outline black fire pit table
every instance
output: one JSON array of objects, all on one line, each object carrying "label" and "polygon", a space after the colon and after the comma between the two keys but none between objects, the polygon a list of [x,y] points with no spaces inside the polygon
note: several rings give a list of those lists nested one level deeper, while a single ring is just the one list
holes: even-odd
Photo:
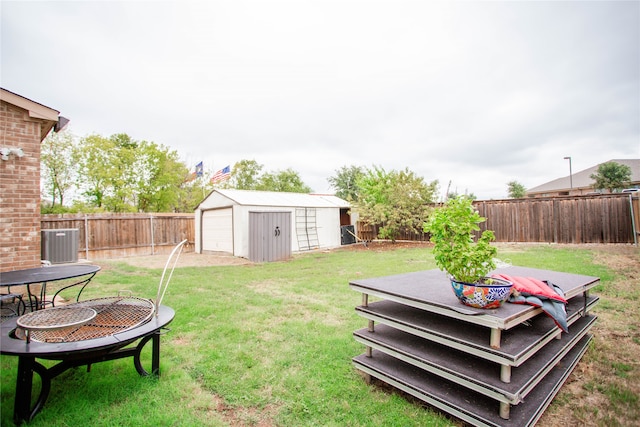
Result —
[{"label": "black fire pit table", "polygon": [[[83,290],[100,269],[100,266],[89,264],[74,264],[72,265],[59,265],[11,271],[0,273],[0,286],[9,288],[13,286],[25,285],[27,289],[31,311],[43,308],[48,305],[54,306],[55,297],[62,291],[71,287],[80,286],[76,299],[78,301]],[[47,283],[62,281],[70,279],[78,279],[69,283],[64,283],[61,289],[57,290],[50,300],[46,300],[46,293]],[[31,285],[42,284],[39,297],[32,292]]]},{"label": "black fire pit table", "polygon": [[[0,350],[3,355],[19,356],[18,364],[14,410],[14,421],[18,424],[24,421],[30,421],[43,407],[48,397],[52,379],[71,368],[86,365],[89,369],[92,363],[131,357],[138,373],[143,376],[151,374],[159,376],[160,348],[160,336],[163,330],[173,319],[176,313],[169,307],[161,305],[155,307],[152,301],[139,298],[128,298],[112,297],[85,301],[64,306],[42,310],[37,314],[49,312],[60,317],[60,325],[69,320],[63,317],[75,308],[86,318],[75,322],[75,325],[60,327],[50,324],[46,327],[35,324],[36,319],[32,314],[27,317],[9,319],[1,324]],[[143,347],[152,340],[152,368],[150,373],[143,368],[140,358]],[[32,405],[33,375],[34,371],[41,377],[41,392]],[[35,359],[56,360],[61,362],[47,369]],[[30,340],[26,341],[26,336],[31,336]],[[89,310],[95,311],[95,317]],[[27,327],[26,331],[19,326]]]}]

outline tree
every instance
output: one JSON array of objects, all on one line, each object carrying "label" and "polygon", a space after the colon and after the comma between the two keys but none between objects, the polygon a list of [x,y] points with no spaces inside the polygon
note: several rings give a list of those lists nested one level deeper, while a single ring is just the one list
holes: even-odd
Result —
[{"label": "tree", "polygon": [[273,173],[266,173],[261,176],[257,188],[258,190],[269,191],[284,192],[309,193],[313,190],[303,182],[298,173],[290,168],[286,169],[286,170]]},{"label": "tree", "polygon": [[358,186],[358,181],[362,178],[365,173],[364,168],[357,166],[342,166],[340,169],[335,171],[336,175],[327,179],[332,188],[336,190],[335,196],[351,202],[357,202],[359,196],[360,190]]},{"label": "tree", "polygon": [[188,213],[192,212],[211,190],[213,186],[209,183],[209,179],[203,177],[202,180],[196,180],[182,183],[177,194],[177,199],[173,207],[173,211],[178,212]]},{"label": "tree", "polygon": [[137,148],[135,165],[137,170],[139,171],[136,184],[137,202],[137,210],[144,212],[165,212],[178,210],[178,202],[181,198],[181,187],[188,170],[184,164],[180,162],[176,151],[171,151],[166,147],[150,142],[143,141]]},{"label": "tree", "polygon": [[526,189],[525,186],[518,182],[514,180],[507,183],[508,187],[508,197],[513,198],[521,198],[525,197],[526,193]]},{"label": "tree", "polygon": [[269,172],[261,173],[264,166],[258,163],[254,160],[242,160],[234,164],[230,178],[224,185],[224,187],[246,190],[254,190],[284,192],[308,193],[312,191],[302,180],[297,172],[290,168],[283,171]]},{"label": "tree", "polygon": [[178,158],[177,152],[151,142],[143,141],[139,143],[126,134],[115,134],[108,138],[97,135],[91,135],[80,140],[79,148],[76,154],[76,161],[78,165],[80,188],[90,206],[112,212],[164,212],[175,211],[185,206],[185,194],[184,180],[188,173],[188,169]]},{"label": "tree", "polygon": [[422,226],[430,211],[429,204],[434,202],[438,187],[438,180],[427,184],[422,177],[417,176],[409,170],[386,172],[383,168],[375,166],[371,169],[368,169],[358,182],[360,193],[359,201],[355,204],[361,219],[366,223],[380,225],[379,232],[379,238],[388,238],[395,242],[400,232],[418,233],[422,232]]},{"label": "tree", "polygon": [[51,209],[55,210],[56,206],[63,207],[68,193],[73,187],[75,183],[76,170],[73,158],[74,158],[75,146],[74,138],[70,131],[66,130],[57,133],[53,132],[46,137],[41,146],[41,164],[43,189],[42,190],[43,194],[51,198]]},{"label": "tree", "polygon": [[254,160],[242,160],[235,163],[232,170],[230,179],[228,182],[228,187],[243,190],[256,190],[259,185],[260,175],[264,165],[259,164]]},{"label": "tree", "polygon": [[109,182],[111,190],[104,199],[105,208],[111,212],[129,212],[136,211],[137,202],[138,202],[136,187],[141,175],[146,171],[140,169],[136,166],[139,147],[139,143],[126,134],[114,134],[109,138],[113,143],[115,147],[114,155],[110,157],[111,163],[112,174]]},{"label": "tree", "polygon": [[629,166],[610,161],[599,165],[596,173],[589,175],[594,181],[594,188],[599,190],[603,189],[607,189],[612,193],[615,191],[619,191],[625,187],[631,179],[631,170]]},{"label": "tree", "polygon": [[140,175],[144,171],[137,170],[135,166],[138,143],[125,134],[115,134],[108,138],[97,135],[91,135],[80,140],[79,147],[77,151],[77,163],[81,180],[80,186],[88,202],[97,208],[112,212],[130,212],[136,210],[136,202],[135,185]]},{"label": "tree", "polygon": [[78,184],[80,190],[85,197],[89,205],[100,209],[102,208],[105,195],[108,191],[110,176],[112,175],[111,160],[112,156],[115,151],[115,144],[111,141],[99,135],[94,134],[81,139],[74,159],[78,168],[79,179]]}]

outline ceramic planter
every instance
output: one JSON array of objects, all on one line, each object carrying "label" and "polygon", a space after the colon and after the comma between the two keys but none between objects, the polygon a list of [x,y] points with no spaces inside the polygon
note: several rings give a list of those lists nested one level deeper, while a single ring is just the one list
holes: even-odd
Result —
[{"label": "ceramic planter", "polygon": [[510,296],[513,284],[505,280],[494,278],[484,278],[484,282],[472,284],[460,282],[451,277],[452,289],[462,304],[476,308],[491,309],[499,308]]}]

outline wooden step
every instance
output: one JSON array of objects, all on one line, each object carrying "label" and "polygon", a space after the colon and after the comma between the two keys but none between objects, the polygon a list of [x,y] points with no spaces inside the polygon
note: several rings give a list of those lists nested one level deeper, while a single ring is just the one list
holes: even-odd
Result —
[{"label": "wooden step", "polygon": [[[438,270],[428,270],[397,275],[350,281],[350,288],[363,294],[363,306],[368,305],[369,295],[392,301],[440,315],[494,329],[492,341],[500,345],[500,331],[507,330],[517,326],[542,312],[540,308],[518,304],[505,304],[497,310],[484,310],[462,305],[453,294],[450,282],[445,273]],[[568,300],[580,295],[586,295],[590,289],[598,284],[599,279],[595,277],[514,266],[495,270],[494,273],[528,277],[551,281],[562,289]]]},{"label": "wooden step", "polygon": [[509,384],[500,380],[500,366],[481,358],[427,340],[412,334],[407,333],[386,325],[377,325],[375,332],[364,329],[354,332],[355,339],[366,346],[387,354],[445,379],[456,383],[504,403],[515,405],[520,403],[544,377],[588,332],[596,320],[595,316],[580,317],[572,326],[569,334],[564,334],[562,339],[553,340],[521,366],[512,369]]},{"label": "wooden step", "polygon": [[382,352],[373,349],[372,357],[361,355],[353,359],[354,366],[361,371],[413,396],[440,410],[475,426],[520,427],[533,426],[540,417],[585,352],[591,337],[587,334],[564,356],[536,386],[522,403],[510,407],[509,419],[500,418],[496,400],[450,381],[444,380],[440,377]]},{"label": "wooden step", "polygon": [[[557,337],[560,332],[551,318],[542,313],[518,326],[502,332],[501,346],[497,349],[490,346],[486,327],[458,319],[453,319],[391,301],[384,300],[371,303],[365,307],[356,307],[357,313],[371,321],[387,325],[449,347],[504,365],[519,366],[535,354],[538,350]],[[567,318],[570,332],[573,324],[580,319],[584,311],[585,301],[584,296],[578,296],[571,299],[567,307]],[[588,296],[586,300],[587,313],[598,303],[599,297]]]}]

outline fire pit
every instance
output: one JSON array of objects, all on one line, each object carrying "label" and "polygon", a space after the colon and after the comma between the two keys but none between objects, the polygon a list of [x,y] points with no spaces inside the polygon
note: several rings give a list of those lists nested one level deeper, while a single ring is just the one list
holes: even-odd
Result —
[{"label": "fire pit", "polygon": [[[15,318],[6,321],[1,324],[0,347],[2,354],[19,357],[18,363],[14,409],[14,421],[18,424],[24,421],[30,421],[43,407],[49,395],[52,379],[71,368],[85,365],[89,368],[94,363],[124,358],[132,357],[135,369],[141,376],[159,375],[160,349],[160,337],[162,332],[175,316],[174,310],[169,307],[161,305],[146,321],[135,326],[125,326],[112,324],[107,321],[116,309],[117,304],[99,314],[97,306],[87,307],[97,312],[96,316],[83,325],[56,329],[33,329],[29,330],[32,340],[27,343]],[[140,359],[142,350],[152,340],[151,373],[143,367]],[[33,376],[35,372],[41,377],[41,391],[32,405]],[[54,366],[47,368],[35,359],[58,360]],[[108,329],[120,328],[121,332],[108,334]],[[59,309],[48,308],[42,312]],[[84,336],[93,338],[79,339]]]},{"label": "fire pit", "polygon": [[18,338],[26,337],[27,341],[54,342],[68,342],[81,341],[113,335],[139,326],[147,322],[154,315],[154,304],[151,300],[135,297],[108,297],[84,301],[66,306],[58,307],[29,313],[17,319],[17,328],[15,334]]},{"label": "fire pit", "polygon": [[[183,240],[172,251],[163,271],[155,300],[126,296],[99,298],[41,310],[2,322],[0,329],[0,350],[2,354],[19,356],[14,409],[14,421],[18,424],[32,419],[43,407],[49,395],[52,379],[71,368],[86,365],[89,370],[92,363],[131,357],[138,374],[145,376],[151,374],[143,368],[140,358],[141,353],[148,341],[152,341],[152,374],[159,375],[161,330],[172,321],[175,315],[174,310],[161,304],[182,248],[187,241]],[[33,372],[41,377],[41,391],[32,406]],[[36,358],[60,361],[49,369],[37,362]]]}]

